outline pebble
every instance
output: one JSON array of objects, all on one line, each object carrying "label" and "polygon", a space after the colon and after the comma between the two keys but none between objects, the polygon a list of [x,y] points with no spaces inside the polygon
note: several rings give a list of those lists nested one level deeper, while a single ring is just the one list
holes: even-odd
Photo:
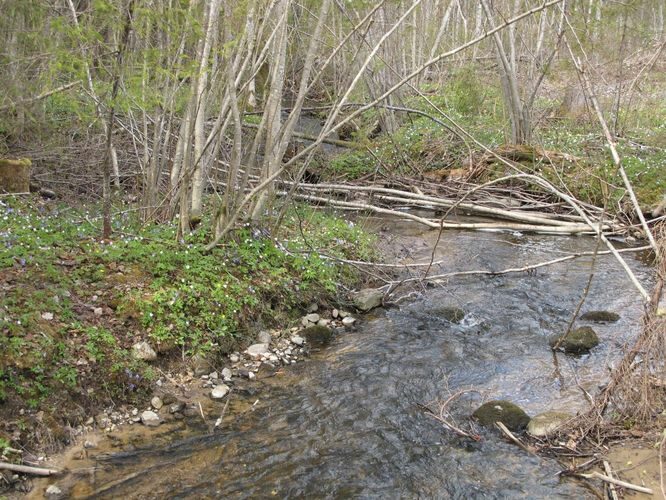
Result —
[{"label": "pebble", "polygon": [[48,498],[56,498],[62,496],[62,492],[60,488],[58,486],[54,485],[50,485],[46,490],[45,495]]},{"label": "pebble", "polygon": [[356,321],[356,319],[350,316],[347,316],[342,319],[342,324],[345,326],[352,326]]},{"label": "pebble", "polygon": [[143,341],[137,343],[132,346],[132,353],[135,359],[146,361],[152,361],[157,358],[157,354],[148,342]]},{"label": "pebble", "polygon": [[222,371],[222,378],[226,381],[227,381],[231,380],[232,376],[232,371],[228,368],[225,367]]},{"label": "pebble", "polygon": [[264,330],[263,330],[261,331],[260,331],[257,337],[257,340],[259,343],[270,344],[272,340],[272,336],[271,335],[268,331]]},{"label": "pebble", "polygon": [[154,412],[149,410],[145,410],[141,415],[140,420],[144,425],[149,426],[159,426],[160,422],[159,416]]},{"label": "pebble", "polygon": [[333,309],[332,312],[332,316],[334,319],[338,318],[339,314],[339,311],[337,309]]},{"label": "pebble", "polygon": [[291,342],[296,345],[301,346],[304,344],[304,338],[298,335],[295,335],[290,338]]},{"label": "pebble", "polygon": [[153,408],[158,410],[162,408],[163,406],[163,401],[158,397],[156,396],[151,399],[151,405]]},{"label": "pebble", "polygon": [[176,413],[182,411],[185,406],[186,405],[182,402],[178,402],[171,404],[169,408],[170,413]]},{"label": "pebble", "polygon": [[210,395],[212,399],[221,399],[225,397],[228,393],[230,389],[229,388],[226,384],[221,384],[219,385],[218,385],[212,390]]},{"label": "pebble", "polygon": [[218,372],[216,371],[213,372],[209,374],[209,376],[210,379],[215,380],[219,378]]},{"label": "pebble", "polygon": [[233,363],[235,363],[239,361],[240,359],[240,357],[236,354],[231,354],[229,357],[230,361]]},{"label": "pebble", "polygon": [[255,359],[260,357],[268,353],[268,344],[264,343],[259,344],[254,344],[249,347],[246,352],[251,358]]}]

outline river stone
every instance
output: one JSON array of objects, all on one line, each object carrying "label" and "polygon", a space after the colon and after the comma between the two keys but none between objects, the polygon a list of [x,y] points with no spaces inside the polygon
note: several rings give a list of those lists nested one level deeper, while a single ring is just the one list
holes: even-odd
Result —
[{"label": "river stone", "polygon": [[49,499],[57,499],[62,498],[63,494],[61,490],[58,486],[54,485],[49,485],[45,492],[45,497]]},{"label": "river stone", "polygon": [[355,318],[351,316],[348,316],[342,319],[342,323],[345,327],[349,327],[353,326],[356,321],[356,319]]},{"label": "river stone", "polygon": [[439,308],[434,311],[437,316],[442,318],[452,323],[458,324],[463,320],[465,316],[465,312],[463,309],[456,307],[451,307],[448,306]]},{"label": "river stone", "polygon": [[305,340],[304,338],[298,335],[295,335],[290,338],[291,343],[292,343],[298,346],[302,346],[304,344]]},{"label": "river stone", "polygon": [[300,332],[300,335],[305,338],[310,345],[317,346],[322,346],[326,345],[331,342],[334,333],[333,330],[327,327],[315,325],[310,327],[306,328]]},{"label": "river stone", "polygon": [[258,343],[269,344],[271,343],[272,339],[270,332],[266,331],[267,330],[263,330],[261,331],[260,331],[257,337],[257,339]]},{"label": "river stone", "polygon": [[156,396],[151,399],[151,405],[154,409],[158,410],[162,408],[164,404],[162,400],[162,399],[157,396]]},{"label": "river stone", "polygon": [[210,395],[212,399],[221,399],[225,397],[228,393],[229,391],[229,387],[225,384],[221,384],[213,388]]},{"label": "river stone", "polygon": [[572,418],[572,415],[564,412],[552,411],[546,411],[535,416],[530,420],[527,426],[527,432],[534,437],[543,437],[553,433],[558,427],[568,420]]},{"label": "river stone", "polygon": [[139,360],[146,361],[152,361],[156,359],[157,355],[155,351],[149,343],[145,341],[140,342],[136,343],[132,346],[132,353],[134,358]]},{"label": "river stone", "polygon": [[253,358],[258,358],[265,355],[269,353],[268,344],[266,343],[258,343],[250,346],[246,351],[249,356]]},{"label": "river stone", "polygon": [[224,367],[221,373],[223,380],[228,381],[230,381],[232,378],[232,371],[228,367]]},{"label": "river stone", "polygon": [[588,311],[579,318],[584,321],[589,321],[601,323],[606,323],[615,322],[620,319],[620,315],[616,313],[608,311]]},{"label": "river stone", "polygon": [[381,306],[383,302],[384,293],[380,290],[376,289],[369,288],[361,290],[354,295],[353,300],[355,307],[361,311],[369,311],[374,308]]},{"label": "river stone", "polygon": [[522,431],[528,424],[530,418],[520,407],[508,401],[500,400],[494,400],[486,403],[479,407],[472,415],[482,426],[494,426],[495,422],[502,422],[510,431]]},{"label": "river stone", "polygon": [[[562,342],[560,345],[560,349],[569,354],[587,354],[591,349],[599,344],[599,340],[595,332],[591,327],[585,326],[571,331]],[[566,334],[555,336],[550,339],[549,343],[551,347],[555,347],[557,343]]]},{"label": "river stone", "polygon": [[149,426],[158,426],[160,423],[160,419],[158,415],[152,411],[148,410],[141,413],[141,421],[144,425]]}]

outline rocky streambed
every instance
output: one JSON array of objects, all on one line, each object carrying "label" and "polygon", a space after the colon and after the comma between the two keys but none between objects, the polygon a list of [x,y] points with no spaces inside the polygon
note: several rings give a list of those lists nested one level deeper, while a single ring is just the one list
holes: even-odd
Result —
[{"label": "rocky streambed", "polygon": [[[245,353],[232,353],[224,370],[193,372],[188,386],[183,380],[166,381],[178,390],[200,391],[197,400],[170,414],[173,403],[161,398],[162,408],[136,409],[155,413],[165,422],[151,431],[141,424],[130,426],[135,431],[112,431],[87,449],[84,442],[64,463],[70,473],[39,483],[33,492],[40,496],[52,485],[52,495],[104,498],[221,497],[385,497],[584,498],[590,493],[578,484],[558,479],[556,463],[530,456],[504,440],[492,429],[480,428],[481,441],[471,441],[446,431],[437,421],[424,414],[420,405],[443,400],[459,390],[470,391],[452,410],[452,416],[462,423],[484,402],[503,399],[519,405],[529,418],[546,411],[574,414],[587,406],[581,387],[593,394],[605,382],[608,370],[640,330],[641,301],[621,269],[610,257],[598,256],[588,297],[581,313],[608,311],[615,313],[614,321],[601,322],[581,315],[574,323],[575,328],[593,328],[599,344],[574,354],[560,353],[559,373],[555,375],[550,340],[566,330],[590,274],[592,259],[585,257],[544,268],[537,272],[452,278],[391,309],[375,309],[346,330],[339,311],[311,311],[296,331],[269,332]],[[592,239],[498,233],[446,233],[434,255],[439,273],[483,269],[497,271],[594,249]],[[404,262],[430,261],[435,233],[411,234],[390,242]],[[649,285],[650,270],[630,254],[626,259],[642,281]],[[346,333],[307,339],[306,328],[326,329],[332,326]],[[309,354],[307,363],[291,363]]]}]

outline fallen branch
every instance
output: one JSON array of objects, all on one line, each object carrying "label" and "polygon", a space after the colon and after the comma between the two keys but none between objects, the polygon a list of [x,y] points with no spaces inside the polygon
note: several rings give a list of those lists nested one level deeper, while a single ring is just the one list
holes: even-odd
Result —
[{"label": "fallen branch", "polygon": [[81,83],[81,79],[73,82],[63,85],[55,89],[51,90],[30,98],[22,99],[14,103],[9,104],[0,106],[0,112],[4,111],[16,106],[30,103],[45,99],[46,98],[57,93],[67,90]]},{"label": "fallen branch", "polygon": [[[574,259],[580,257],[594,255],[594,252],[579,252],[581,253],[572,254],[565,256],[531,265],[527,265],[519,268],[510,268],[498,271],[486,270],[475,270],[455,272],[446,273],[427,277],[427,281],[434,281],[441,280],[453,277],[475,275],[488,275],[493,276],[521,272],[525,272]],[[635,248],[617,250],[621,253],[645,250],[651,248],[648,246]],[[413,281],[419,281],[423,278],[410,278],[400,281],[403,283]],[[607,251],[598,252],[599,255],[610,254],[613,252]]]},{"label": "fallen branch", "polygon": [[521,449],[530,454],[534,454],[534,450],[532,450],[515,436],[502,422],[498,421],[495,424],[501,432],[515,444],[521,448]]},{"label": "fallen branch", "polygon": [[[456,223],[430,219],[397,210],[383,208],[364,203],[341,201],[322,197],[300,194],[295,194],[295,198],[326,204],[330,206],[343,209],[365,211],[389,215],[412,220],[433,229],[485,230],[506,231],[517,231],[533,233],[560,234],[593,234],[596,232],[586,224],[565,223],[567,225],[546,225],[511,223]],[[287,194],[283,192],[277,195]]]},{"label": "fallen branch", "polygon": [[34,467],[3,462],[0,462],[0,470],[7,470],[19,473],[31,475],[44,476],[48,476],[55,475],[60,473],[60,471],[52,469]]},{"label": "fallen branch", "polygon": [[609,477],[598,472],[594,471],[594,472],[587,474],[577,474],[577,476],[582,477],[586,479],[599,479],[606,482],[628,489],[652,495],[654,493],[652,489],[636,485],[620,480]]},{"label": "fallen branch", "polygon": [[[609,483],[610,495],[612,500],[619,500],[617,492],[614,483]],[[604,469],[608,477],[613,477],[612,470],[610,465],[607,460],[603,460],[603,463]]]}]

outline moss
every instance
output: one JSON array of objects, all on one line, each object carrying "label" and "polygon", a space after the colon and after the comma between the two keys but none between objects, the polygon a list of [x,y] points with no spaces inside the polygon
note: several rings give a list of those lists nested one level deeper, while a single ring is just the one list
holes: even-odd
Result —
[{"label": "moss", "polygon": [[581,316],[580,319],[585,321],[589,321],[603,323],[617,322],[620,319],[620,315],[616,313],[608,311],[588,311]]},{"label": "moss", "polygon": [[565,352],[571,354],[576,354],[578,355],[588,353],[591,349],[599,344],[599,339],[594,330],[590,326],[585,326],[571,331],[568,335],[564,334],[550,338],[550,346],[554,348],[561,339],[565,337],[561,342],[559,348]]},{"label": "moss", "polygon": [[500,400],[494,400],[486,403],[479,407],[472,415],[482,426],[492,426],[497,422],[501,422],[509,429],[513,431],[521,431],[528,425],[530,418],[520,407],[508,401]]}]

